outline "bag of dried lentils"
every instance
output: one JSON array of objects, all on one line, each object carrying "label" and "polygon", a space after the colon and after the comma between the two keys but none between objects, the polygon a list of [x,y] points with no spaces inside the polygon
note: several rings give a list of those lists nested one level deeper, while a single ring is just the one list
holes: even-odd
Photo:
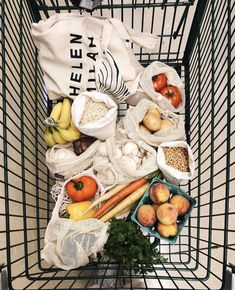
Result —
[{"label": "bag of dried lentils", "polygon": [[195,169],[195,164],[193,155],[192,151],[190,147],[186,142],[182,141],[174,141],[170,142],[162,142],[158,148],[157,163],[159,168],[162,172],[165,179],[169,182],[174,184],[178,184],[184,180],[190,180],[193,176]]}]

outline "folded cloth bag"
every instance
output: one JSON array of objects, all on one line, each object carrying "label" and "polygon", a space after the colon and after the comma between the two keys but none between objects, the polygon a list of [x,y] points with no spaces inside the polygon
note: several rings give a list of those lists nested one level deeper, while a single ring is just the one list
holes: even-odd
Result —
[{"label": "folded cloth bag", "polygon": [[[144,91],[151,99],[151,100],[157,104],[161,107],[169,110],[173,112],[181,112],[184,108],[185,102],[185,98],[184,87],[183,83],[175,69],[161,62],[157,61],[155,61],[150,64],[143,72],[140,78],[140,85],[141,87]],[[164,73],[166,75],[167,79],[167,85],[171,85],[177,87],[180,92],[182,96],[182,101],[178,108],[176,108],[163,96],[159,93],[154,90],[152,79],[153,76],[160,74],[160,73]]]},{"label": "folded cloth bag", "polygon": [[84,16],[73,13],[63,13],[54,15],[48,19],[32,25],[32,35],[36,46],[39,50],[39,61],[44,72],[44,78],[49,98],[54,99],[61,97],[66,97],[75,98],[80,92],[98,90],[102,92],[110,93],[115,97],[117,102],[121,102],[136,91],[140,76],[141,67],[136,58],[130,46],[130,42],[133,42],[150,52],[154,50],[158,42],[157,36],[152,34],[136,32],[124,25],[121,21],[116,19],[90,16]]}]

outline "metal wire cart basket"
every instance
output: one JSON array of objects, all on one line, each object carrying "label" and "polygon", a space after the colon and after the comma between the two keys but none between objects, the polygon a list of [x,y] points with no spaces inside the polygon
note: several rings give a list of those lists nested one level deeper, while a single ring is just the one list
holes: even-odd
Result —
[{"label": "metal wire cart basket", "polygon": [[[75,7],[69,0],[1,0],[1,109],[0,113],[1,131],[1,141],[0,244],[0,254],[1,274],[0,289],[88,289],[93,282],[98,284],[97,289],[110,289],[106,282],[111,279],[115,281],[112,287],[116,289],[122,289],[120,281],[127,279],[129,289],[229,289],[229,273],[233,273],[235,261],[235,173],[235,147],[234,120],[235,110],[234,91],[235,77],[234,73],[235,39],[234,28],[235,0],[216,1],[212,0],[139,0],[104,0],[92,13]],[[119,272],[120,265],[104,262],[90,264],[76,270],[66,271],[48,266],[41,258],[40,251],[44,244],[44,235],[54,204],[49,193],[53,181],[49,175],[45,164],[44,121],[46,115],[51,109],[51,103],[46,101],[42,73],[37,58],[37,51],[33,43],[30,31],[32,22],[37,22],[54,14],[66,12],[74,12],[118,18],[137,31],[156,33],[160,38],[160,44],[157,50],[150,55],[142,49],[133,47],[137,57],[144,66],[157,59],[174,67],[184,81],[186,90],[185,127],[188,141],[193,151],[196,162],[196,172],[192,181],[181,187],[197,200],[197,204],[176,245],[161,243],[158,248],[169,260],[161,265],[152,265],[154,272],[136,276],[133,271]],[[119,109],[119,116],[123,116],[127,108],[127,104],[120,104]]]}]

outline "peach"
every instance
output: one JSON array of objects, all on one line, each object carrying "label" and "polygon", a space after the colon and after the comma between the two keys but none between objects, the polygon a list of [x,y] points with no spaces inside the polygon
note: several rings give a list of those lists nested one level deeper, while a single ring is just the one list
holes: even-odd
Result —
[{"label": "peach", "polygon": [[161,204],[167,202],[170,196],[170,194],[169,190],[166,185],[160,183],[156,183],[151,186],[149,191],[150,193],[150,198],[152,201],[153,202],[157,204]]},{"label": "peach", "polygon": [[179,217],[180,216],[181,216],[185,214],[189,211],[190,205],[190,203],[188,199],[181,195],[174,195],[170,200],[169,202],[177,209]]},{"label": "peach", "polygon": [[156,215],[154,207],[150,205],[141,205],[138,210],[137,213],[137,218],[140,223],[144,226],[148,227],[152,227],[156,222]]},{"label": "peach", "polygon": [[177,209],[172,205],[168,203],[167,203],[160,205],[160,206],[157,211],[157,217],[160,222],[166,225],[170,225],[176,222],[177,221],[178,213]]},{"label": "peach", "polygon": [[157,225],[156,229],[161,236],[167,238],[169,238],[171,236],[175,236],[177,234],[178,230],[178,228],[177,223],[174,223],[170,225],[166,225],[159,222]]}]

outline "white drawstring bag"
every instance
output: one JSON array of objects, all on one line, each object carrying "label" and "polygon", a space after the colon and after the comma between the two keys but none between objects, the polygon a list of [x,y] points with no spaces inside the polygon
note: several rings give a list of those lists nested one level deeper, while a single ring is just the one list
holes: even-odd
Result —
[{"label": "white drawstring bag", "polygon": [[65,187],[70,180],[82,176],[86,175],[90,176],[96,180],[100,193],[104,192],[104,189],[97,178],[88,170],[82,174],[76,175],[67,180],[63,185],[57,199],[56,204],[52,213],[52,217],[47,227],[45,235],[45,245],[42,251],[42,258],[46,260],[50,264],[54,265],[65,270],[71,270],[89,263],[89,257],[103,250],[103,247],[107,240],[108,236],[108,223],[104,223],[97,219],[93,218],[79,221],[75,221],[65,218],[60,218],[59,214],[64,212],[66,206],[69,202]]},{"label": "white drawstring bag", "polygon": [[44,78],[49,98],[54,99],[62,97],[69,97],[73,99],[82,92],[98,90],[99,91],[109,93],[114,96],[117,102],[123,101],[129,96],[136,92],[140,76],[139,70],[141,67],[136,58],[130,46],[131,41],[150,52],[154,50],[157,45],[159,40],[157,36],[152,34],[137,32],[124,25],[119,19],[79,15],[75,13],[60,13],[32,25],[32,35],[36,46],[39,50],[39,61],[44,73]]},{"label": "white drawstring bag", "polygon": [[[128,138],[135,140],[142,140],[148,144],[155,147],[159,146],[162,142],[178,140],[184,140],[185,136],[184,123],[183,116],[178,115],[169,110],[163,109],[153,102],[146,99],[143,99],[138,103],[136,107],[128,109],[126,115],[117,123],[116,137],[119,141],[123,139]],[[139,129],[139,125],[143,120],[148,109],[152,108],[157,108],[161,114],[161,118],[169,119],[173,122],[173,126],[172,126],[167,129],[161,130],[156,132],[152,134],[144,132]]]},{"label": "white drawstring bag", "polygon": [[[139,141],[127,139],[118,141],[113,138],[108,138],[105,142],[101,142],[98,150],[93,162],[93,167],[96,172],[96,176],[98,177],[100,181],[103,185],[118,184],[128,183],[151,173],[158,169],[157,162],[157,153],[155,149],[144,142],[143,141]],[[142,162],[137,168],[133,168],[132,164],[133,164],[132,160],[127,163],[120,154],[121,147],[130,142],[136,144],[141,152],[144,153],[145,157]],[[134,155],[130,158],[134,160]]]},{"label": "white drawstring bag", "polygon": [[[173,142],[163,142],[158,148],[158,152],[157,161],[159,168],[162,172],[165,179],[170,182],[177,185],[181,182],[183,181],[192,179],[195,169],[195,163],[192,151],[190,147],[186,142],[182,141],[175,141]],[[165,155],[163,149],[165,147],[182,147],[187,149],[188,155],[189,168],[189,172],[183,172],[171,166],[166,164]]]},{"label": "white drawstring bag", "polygon": [[[114,136],[116,127],[117,109],[117,104],[108,96],[102,93],[98,92],[84,92],[79,95],[74,101],[72,105],[72,118],[75,125],[79,130],[81,132],[86,135],[94,137],[98,139],[103,140],[111,136]],[[95,102],[102,102],[107,106],[108,110],[106,114],[101,118],[85,124],[81,124],[81,120],[86,109],[85,110],[86,102],[90,99]]]},{"label": "white drawstring bag", "polygon": [[72,143],[63,144],[56,144],[51,148],[47,150],[46,155],[46,164],[49,170],[53,177],[63,179],[68,177],[75,173],[83,172],[86,169],[91,165],[93,161],[93,157],[94,157],[98,149],[100,142],[101,141],[97,140],[87,148],[83,153],[78,156],[74,153]]},{"label": "white drawstring bag", "polygon": [[[161,107],[165,109],[167,109],[173,112],[180,112],[184,109],[185,103],[185,98],[184,87],[183,83],[175,69],[161,62],[157,61],[151,63],[148,67],[146,67],[141,76],[140,81],[140,85],[146,94],[151,98],[153,102],[157,104]],[[164,73],[166,75],[167,79],[167,85],[171,85],[177,87],[180,92],[182,96],[182,101],[178,108],[176,108],[163,96],[159,93],[154,90],[152,79],[153,76],[160,74],[160,73]]]}]

